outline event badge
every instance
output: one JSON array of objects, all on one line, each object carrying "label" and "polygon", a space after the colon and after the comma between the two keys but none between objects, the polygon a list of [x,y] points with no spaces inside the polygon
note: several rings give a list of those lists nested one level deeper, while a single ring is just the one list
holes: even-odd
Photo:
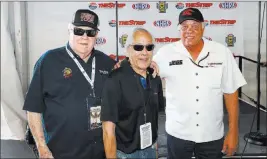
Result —
[{"label": "event badge", "polygon": [[144,149],[152,145],[152,133],[151,124],[150,122],[145,124],[144,124],[140,126],[140,143],[141,149]]},{"label": "event badge", "polygon": [[91,130],[95,129],[100,128],[102,127],[102,123],[100,119],[101,113],[101,99],[96,97],[93,97],[89,96],[88,98],[87,96],[87,102],[88,118],[88,129]]}]

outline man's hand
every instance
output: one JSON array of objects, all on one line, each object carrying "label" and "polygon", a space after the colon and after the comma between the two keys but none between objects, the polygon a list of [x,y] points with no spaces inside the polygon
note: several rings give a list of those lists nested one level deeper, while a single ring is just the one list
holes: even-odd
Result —
[{"label": "man's hand", "polygon": [[39,146],[38,148],[39,158],[43,158],[47,159],[48,158],[52,158],[53,159],[54,158],[51,152],[47,146]]},{"label": "man's hand", "polygon": [[238,143],[238,133],[236,132],[231,132],[229,131],[224,141],[223,150],[222,149],[223,153],[227,154],[227,156],[231,156],[234,155],[234,154],[236,151]]},{"label": "man's hand", "polygon": [[159,69],[157,64],[153,61],[152,60],[150,67],[150,68],[154,69],[153,76],[155,79],[156,75],[160,74],[159,73]]}]

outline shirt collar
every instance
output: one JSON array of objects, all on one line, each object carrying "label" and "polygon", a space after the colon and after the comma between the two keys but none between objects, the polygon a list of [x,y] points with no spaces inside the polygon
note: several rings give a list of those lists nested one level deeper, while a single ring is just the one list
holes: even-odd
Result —
[{"label": "shirt collar", "polygon": [[[69,42],[67,42],[66,46],[69,51],[78,59],[81,59],[80,56],[76,54],[70,46]],[[95,56],[96,52],[95,54],[96,51],[94,47],[92,50],[92,52],[89,59],[90,59]]]}]

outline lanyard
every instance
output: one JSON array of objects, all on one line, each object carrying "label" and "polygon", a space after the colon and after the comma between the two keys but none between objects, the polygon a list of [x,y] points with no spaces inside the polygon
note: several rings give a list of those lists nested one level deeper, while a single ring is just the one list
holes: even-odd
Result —
[{"label": "lanyard", "polygon": [[68,49],[66,45],[66,50],[69,55],[74,61],[84,76],[88,82],[90,84],[93,91],[93,95],[95,98],[94,88],[95,72],[95,57],[93,58],[92,65],[91,78],[93,79],[90,79],[90,78],[86,72],[77,59],[76,57],[75,59],[75,57]]}]

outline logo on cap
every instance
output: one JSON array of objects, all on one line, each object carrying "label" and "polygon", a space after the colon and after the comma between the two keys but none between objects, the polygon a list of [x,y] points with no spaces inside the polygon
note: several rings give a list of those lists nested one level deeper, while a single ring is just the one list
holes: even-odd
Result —
[{"label": "logo on cap", "polygon": [[182,16],[191,16],[192,15],[192,11],[193,13],[194,11],[190,9],[186,9],[182,14]]},{"label": "logo on cap", "polygon": [[168,8],[168,3],[167,3],[164,1],[159,1],[159,3],[157,3],[157,9],[159,9],[159,13],[166,13],[166,11]]},{"label": "logo on cap", "polygon": [[127,40],[128,36],[127,34],[123,34],[119,39],[119,43],[120,43],[122,48],[124,48]]},{"label": "logo on cap", "polygon": [[95,16],[91,14],[87,13],[81,13],[81,17],[80,15],[81,21],[91,22],[89,23],[94,23],[94,20]]},{"label": "logo on cap", "polygon": [[226,42],[228,47],[233,47],[235,42],[236,42],[236,37],[232,34],[228,34],[226,38],[225,37],[225,42]]}]

